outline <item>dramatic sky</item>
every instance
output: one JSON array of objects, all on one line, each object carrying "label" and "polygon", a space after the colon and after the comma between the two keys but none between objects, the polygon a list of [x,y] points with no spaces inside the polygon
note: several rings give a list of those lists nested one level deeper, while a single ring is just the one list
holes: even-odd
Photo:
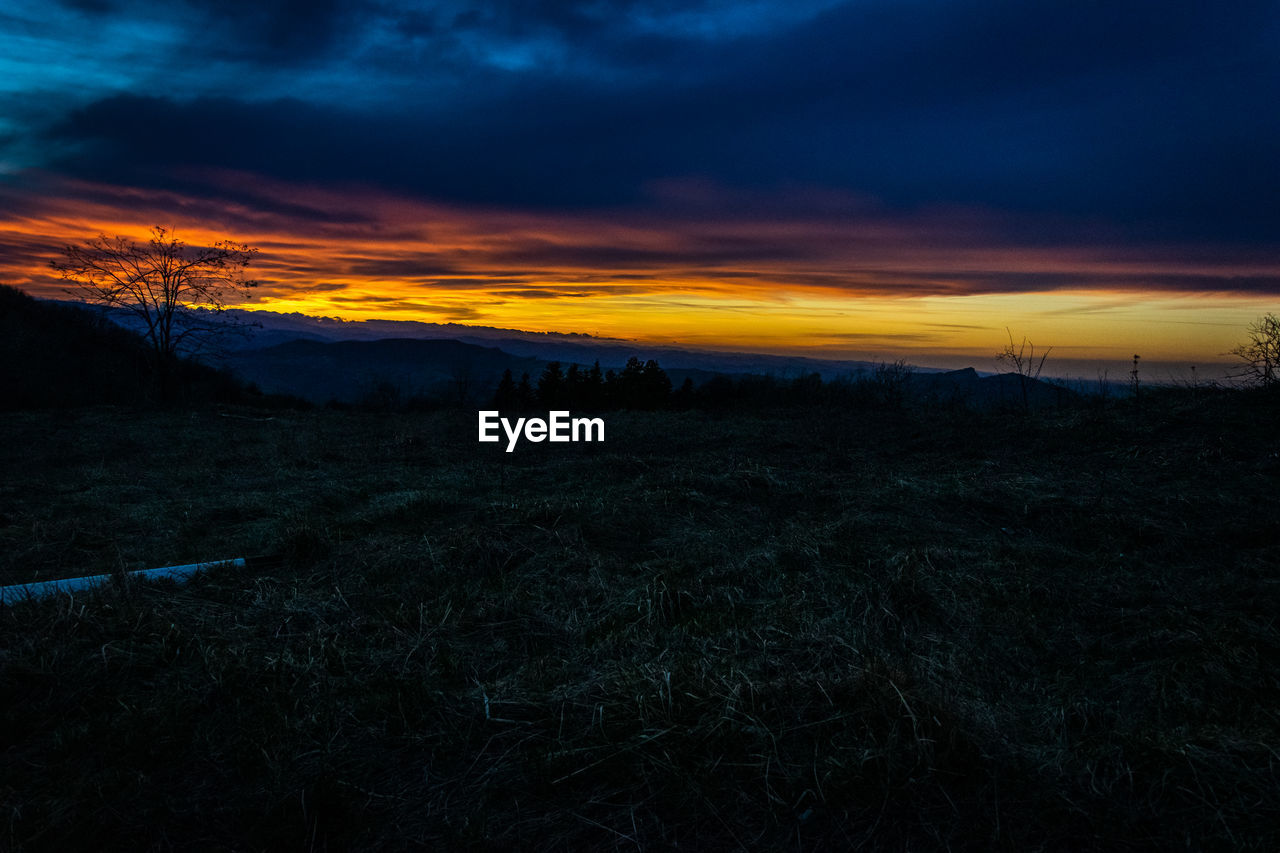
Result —
[{"label": "dramatic sky", "polygon": [[1207,364],[1242,339],[1246,324],[1280,304],[1280,3],[1096,0],[546,0],[407,4],[383,0],[0,0],[0,280],[39,295],[62,295],[46,264],[62,245],[101,233],[142,236],[150,224],[170,225],[191,243],[229,236],[259,248],[257,307],[348,318],[389,317],[567,331],[706,346],[989,366],[1009,329],[1064,358]]}]

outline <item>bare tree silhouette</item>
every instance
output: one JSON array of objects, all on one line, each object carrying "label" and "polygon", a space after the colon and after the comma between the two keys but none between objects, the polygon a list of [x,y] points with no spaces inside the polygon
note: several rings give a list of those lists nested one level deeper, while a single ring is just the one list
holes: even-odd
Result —
[{"label": "bare tree silhouette", "polygon": [[1240,372],[1236,375],[1264,388],[1275,388],[1280,381],[1280,317],[1269,313],[1249,326],[1249,341],[1234,348],[1230,353],[1240,358],[1245,363]]},{"label": "bare tree silhouette", "polygon": [[208,246],[188,246],[169,229],[155,226],[148,241],[142,244],[121,236],[101,235],[82,244],[65,246],[62,259],[51,262],[51,266],[76,287],[67,291],[92,303],[127,312],[141,322],[155,358],[160,396],[168,398],[178,355],[196,353],[218,334],[243,329],[249,324],[228,322],[220,316],[232,299],[247,296],[257,282],[247,279],[243,273],[258,250],[227,239]]},{"label": "bare tree silhouette", "polygon": [[1028,411],[1030,407],[1029,398],[1030,387],[1039,377],[1052,347],[1044,351],[1037,360],[1035,346],[1024,336],[1020,344],[1015,345],[1011,331],[1006,327],[1010,342],[996,356],[997,362],[1009,364],[1018,376],[1024,411]]}]

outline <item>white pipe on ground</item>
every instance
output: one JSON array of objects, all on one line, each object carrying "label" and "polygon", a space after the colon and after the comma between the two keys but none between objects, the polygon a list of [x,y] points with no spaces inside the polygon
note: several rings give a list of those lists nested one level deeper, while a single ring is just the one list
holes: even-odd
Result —
[{"label": "white pipe on ground", "polygon": [[[70,593],[95,587],[109,580],[114,575],[108,574],[78,577],[0,587],[0,605],[9,604],[19,601],[45,598],[61,593]],[[180,582],[199,572],[216,567],[232,567],[241,568],[246,565],[246,558],[233,559],[133,571],[125,574],[131,579],[152,580],[167,578]]]}]

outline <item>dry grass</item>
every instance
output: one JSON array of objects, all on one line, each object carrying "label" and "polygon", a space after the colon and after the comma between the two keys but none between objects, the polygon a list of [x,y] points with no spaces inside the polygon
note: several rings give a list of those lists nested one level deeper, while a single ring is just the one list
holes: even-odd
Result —
[{"label": "dry grass", "polygon": [[4,416],[0,571],[9,582],[54,576],[72,564],[86,573],[268,552],[287,555],[283,569],[216,573],[187,585],[122,589],[0,610],[0,844],[16,849],[401,849],[415,845],[491,849],[964,849],[1053,850],[1277,847],[1280,837],[1278,568],[1274,407],[1253,397],[1146,399],[1140,421],[1127,411],[1066,412],[1029,419],[954,413],[614,414],[604,446],[522,445],[514,455],[474,441],[474,417],[291,413],[260,421],[205,412],[139,414],[109,409]]}]

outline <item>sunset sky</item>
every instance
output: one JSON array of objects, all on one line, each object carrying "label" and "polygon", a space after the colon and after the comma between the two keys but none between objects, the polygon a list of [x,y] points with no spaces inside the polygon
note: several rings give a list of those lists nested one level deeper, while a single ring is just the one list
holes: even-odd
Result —
[{"label": "sunset sky", "polygon": [[1010,329],[1082,371],[1088,360],[1176,365],[1220,361],[1258,315],[1280,309],[1280,4],[975,0],[667,0],[395,3],[390,0],[193,0],[161,4],[117,0],[0,0],[0,280],[41,296],[65,297],[48,264],[60,246],[102,233],[141,236],[155,223],[173,227],[188,243],[229,237],[258,247],[256,308],[358,319],[381,317],[572,332],[703,347],[855,358],[902,357],[919,364],[988,368]]}]

